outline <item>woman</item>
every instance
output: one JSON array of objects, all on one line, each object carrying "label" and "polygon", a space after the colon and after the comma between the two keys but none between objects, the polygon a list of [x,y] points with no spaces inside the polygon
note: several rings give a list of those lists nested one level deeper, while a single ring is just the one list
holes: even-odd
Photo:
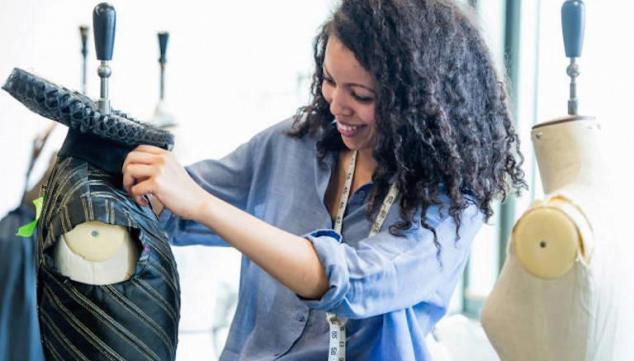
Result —
[{"label": "woman", "polygon": [[[319,360],[344,354],[352,360],[429,360],[423,338],[446,312],[451,294],[463,270],[472,240],[483,221],[492,215],[491,201],[523,186],[519,147],[505,99],[505,92],[478,31],[453,4],[437,0],[344,0],[317,36],[314,47],[316,67],[312,85],[312,101],[293,118],[267,129],[220,161],[206,160],[183,169],[171,153],[149,146],[141,146],[129,154],[124,165],[124,187],[142,205],[148,204],[142,195],[152,195],[163,226],[175,244],[223,244],[223,240],[243,253],[239,303],[221,360]],[[339,331],[345,322],[346,338]]]}]

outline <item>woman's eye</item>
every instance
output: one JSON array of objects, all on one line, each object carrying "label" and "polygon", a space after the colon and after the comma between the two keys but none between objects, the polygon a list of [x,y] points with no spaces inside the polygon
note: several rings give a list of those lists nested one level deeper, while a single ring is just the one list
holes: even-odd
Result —
[{"label": "woman's eye", "polygon": [[327,84],[332,85],[334,86],[335,84],[334,80],[330,78],[324,77],[323,79]]},{"label": "woman's eye", "polygon": [[364,103],[370,103],[375,100],[374,99],[374,98],[370,96],[363,96],[352,93],[353,98],[354,98],[358,101]]}]

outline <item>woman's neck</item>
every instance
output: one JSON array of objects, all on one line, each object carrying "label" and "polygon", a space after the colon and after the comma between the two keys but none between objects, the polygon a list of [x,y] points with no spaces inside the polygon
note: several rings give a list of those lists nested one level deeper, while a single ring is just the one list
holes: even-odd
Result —
[{"label": "woman's neck", "polygon": [[[372,177],[376,168],[377,164],[372,155],[372,149],[360,149],[357,154],[356,165],[354,170],[354,174],[352,186],[352,192],[356,191],[360,187],[372,181]],[[350,150],[344,150],[341,155],[341,169],[346,171],[341,172],[341,176],[345,177],[348,170],[349,163],[353,155],[354,151]]]},{"label": "woman's neck", "polygon": [[369,174],[372,175],[377,166],[377,162],[373,157],[373,150],[369,148],[365,148],[358,151],[357,158],[357,164],[356,171],[360,170]]}]

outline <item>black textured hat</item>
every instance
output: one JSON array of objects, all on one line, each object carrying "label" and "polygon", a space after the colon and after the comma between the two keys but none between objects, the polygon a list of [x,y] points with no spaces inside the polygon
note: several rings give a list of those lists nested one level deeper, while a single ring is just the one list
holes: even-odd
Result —
[{"label": "black textured hat", "polygon": [[127,154],[138,145],[143,144],[153,145],[166,149],[171,149],[174,143],[173,135],[167,131],[139,121],[130,117],[125,113],[114,110],[109,114],[104,114],[100,112],[96,104],[89,98],[79,93],[60,86],[20,69],[15,68],[2,88],[32,111],[45,117],[56,121],[69,127],[68,135],[59,153],[60,158],[70,156],[82,159],[110,173],[120,173],[123,162]]}]

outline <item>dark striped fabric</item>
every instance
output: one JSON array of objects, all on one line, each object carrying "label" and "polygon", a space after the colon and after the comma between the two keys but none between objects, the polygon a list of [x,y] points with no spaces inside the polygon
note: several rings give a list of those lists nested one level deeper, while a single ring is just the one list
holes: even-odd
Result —
[{"label": "dark striped fabric", "polygon": [[[37,287],[40,325],[44,352],[47,360],[175,360],[180,304],[180,291],[176,265],[164,232],[160,229],[155,216],[150,209],[140,207],[130,199],[120,187],[121,180],[81,160],[69,157],[58,160],[44,190],[44,204],[37,233],[38,277]],[[70,280],[56,271],[52,255],[54,245],[64,233],[71,231],[77,224],[94,221],[127,227],[141,250],[134,275],[128,281],[104,286],[88,285]]]}]

